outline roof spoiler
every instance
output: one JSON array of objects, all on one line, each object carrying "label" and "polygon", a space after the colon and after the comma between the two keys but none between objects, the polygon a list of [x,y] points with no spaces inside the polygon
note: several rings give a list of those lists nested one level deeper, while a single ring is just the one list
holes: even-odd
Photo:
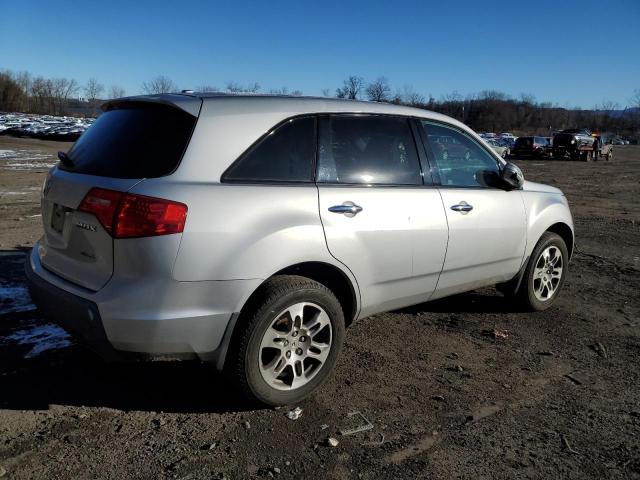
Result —
[{"label": "roof spoiler", "polygon": [[119,98],[107,101],[101,105],[102,111],[106,111],[124,106],[127,104],[142,103],[148,103],[161,104],[181,109],[195,117],[199,116],[200,111],[202,104],[202,99],[194,96],[175,94],[161,94],[157,95],[145,95]]}]

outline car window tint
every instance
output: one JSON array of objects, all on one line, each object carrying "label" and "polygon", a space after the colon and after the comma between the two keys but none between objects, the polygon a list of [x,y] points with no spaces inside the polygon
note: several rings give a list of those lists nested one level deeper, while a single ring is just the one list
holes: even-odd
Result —
[{"label": "car window tint", "polygon": [[422,185],[422,180],[417,152],[408,119],[401,117],[366,115],[333,115],[321,118],[319,160],[317,181],[327,183],[384,185]]},{"label": "car window tint", "polygon": [[227,170],[223,177],[223,181],[256,182],[309,182],[313,180],[313,168],[316,150],[315,117],[304,117],[289,120],[272,131]]},{"label": "car window tint", "polygon": [[453,128],[422,120],[427,145],[437,166],[442,186],[471,187],[487,187],[499,172],[498,161],[479,144],[469,136]]},{"label": "car window tint", "polygon": [[189,141],[197,118],[179,109],[159,104],[127,102],[123,106],[111,109],[101,114],[91,127],[81,136],[68,153],[74,167],[60,164],[59,168],[83,174],[117,178],[153,178],[168,175],[178,167]]}]

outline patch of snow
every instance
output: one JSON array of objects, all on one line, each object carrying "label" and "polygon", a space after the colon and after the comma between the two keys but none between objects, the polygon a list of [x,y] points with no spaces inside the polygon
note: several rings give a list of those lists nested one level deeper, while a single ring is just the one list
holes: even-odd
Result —
[{"label": "patch of snow", "polygon": [[27,288],[23,286],[4,285],[0,283],[0,299],[12,299],[10,303],[0,302],[0,314],[3,314],[11,312],[20,312],[33,310],[36,308],[33,304]]},{"label": "patch of snow", "polygon": [[15,156],[16,152],[13,150],[0,149],[0,159],[4,158],[13,157]]},{"label": "patch of snow", "polygon": [[48,169],[54,166],[56,162],[54,155],[45,153],[39,153],[28,150],[0,150],[0,167],[13,170],[24,170],[45,168]]},{"label": "patch of snow", "polygon": [[25,358],[32,358],[44,352],[49,350],[66,348],[72,345],[71,337],[64,329],[54,324],[49,323],[47,324],[34,326],[19,330],[4,338],[4,340],[17,343],[19,345],[26,345],[31,346],[31,350],[25,355]]},{"label": "patch of snow", "polygon": [[[4,314],[12,312],[21,312],[33,310],[36,308],[33,304],[27,288],[24,286],[9,285],[5,284],[0,284],[0,314]],[[12,299],[12,302],[4,302],[3,299]]]}]

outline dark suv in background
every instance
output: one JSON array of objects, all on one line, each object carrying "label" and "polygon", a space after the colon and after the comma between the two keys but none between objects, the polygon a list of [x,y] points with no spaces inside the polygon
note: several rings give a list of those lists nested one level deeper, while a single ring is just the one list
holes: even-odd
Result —
[{"label": "dark suv in background", "polygon": [[530,156],[541,157],[548,156],[550,147],[550,143],[549,138],[537,136],[526,136],[517,138],[511,152],[512,155],[517,157],[522,156]]}]

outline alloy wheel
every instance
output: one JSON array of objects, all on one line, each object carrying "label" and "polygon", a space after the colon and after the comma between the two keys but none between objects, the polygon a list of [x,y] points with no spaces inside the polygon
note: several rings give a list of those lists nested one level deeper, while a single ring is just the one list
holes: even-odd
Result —
[{"label": "alloy wheel", "polygon": [[550,245],[542,251],[535,265],[533,275],[533,288],[535,297],[542,302],[550,300],[558,289],[563,273],[563,260],[560,248],[554,245]]},{"label": "alloy wheel", "polygon": [[331,319],[323,308],[315,303],[301,302],[293,305],[276,315],[264,334],[260,346],[258,361],[262,377],[267,384],[273,388],[280,390],[292,390],[300,388],[312,380],[319,372],[328,358],[333,343]]}]

